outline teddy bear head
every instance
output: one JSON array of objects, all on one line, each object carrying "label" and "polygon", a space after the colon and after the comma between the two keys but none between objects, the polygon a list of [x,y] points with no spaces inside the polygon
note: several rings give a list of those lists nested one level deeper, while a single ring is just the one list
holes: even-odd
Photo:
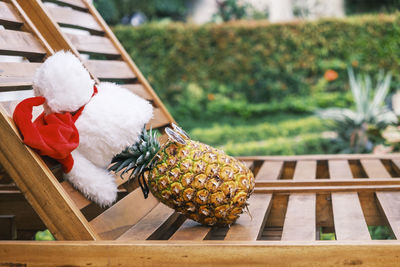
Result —
[{"label": "teddy bear head", "polygon": [[42,96],[47,99],[44,108],[46,113],[51,113],[74,112],[87,103],[88,103],[94,91],[94,82],[87,71],[78,58],[68,51],[60,51],[47,59],[38,69],[34,77],[33,86],[35,96]]}]

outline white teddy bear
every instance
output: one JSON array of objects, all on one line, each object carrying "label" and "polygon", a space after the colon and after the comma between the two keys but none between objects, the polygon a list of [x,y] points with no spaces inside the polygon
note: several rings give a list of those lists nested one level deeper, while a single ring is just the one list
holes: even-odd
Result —
[{"label": "white teddy bear", "polygon": [[44,110],[46,114],[56,113],[61,114],[68,112],[73,114],[84,107],[78,118],[75,122],[75,126],[79,134],[79,146],[71,152],[74,164],[65,177],[75,187],[90,199],[102,206],[109,206],[116,200],[117,188],[114,177],[107,169],[113,157],[120,152],[127,146],[136,142],[143,127],[151,119],[153,112],[151,104],[128,90],[114,83],[104,82],[94,86],[94,82],[78,58],[69,52],[60,51],[47,59],[38,69],[35,75],[33,85],[35,95],[45,97]]}]

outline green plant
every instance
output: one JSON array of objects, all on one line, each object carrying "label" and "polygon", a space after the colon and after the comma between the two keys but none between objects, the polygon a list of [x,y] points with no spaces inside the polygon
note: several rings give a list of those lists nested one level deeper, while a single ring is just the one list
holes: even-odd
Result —
[{"label": "green plant", "polygon": [[[230,115],[250,117],[283,112],[314,112],[316,108],[336,107],[345,107],[349,90],[346,67],[351,64],[357,72],[373,74],[384,68],[397,74],[400,70],[400,42],[400,14],[376,16],[358,16],[341,19],[326,19],[317,21],[282,24],[270,24],[264,21],[240,21],[218,24],[197,25],[173,23],[167,25],[147,24],[137,27],[119,26],[114,28],[115,33],[174,116],[179,122],[191,114],[197,114],[198,118],[208,118],[212,114],[205,112],[197,112],[198,106],[185,105],[185,116],[178,109],[184,99],[180,96],[186,93],[194,83],[204,92],[199,102],[203,110],[213,109],[212,118],[227,115],[229,109]],[[317,85],[329,68],[339,74],[336,80]],[[400,75],[392,77],[391,88],[400,88]],[[208,101],[208,94],[213,94],[216,100]],[[322,107],[319,102],[321,98],[326,98]],[[340,106],[335,105],[336,99],[340,99]],[[227,104],[226,98],[233,104]],[[329,100],[332,95],[338,95]]]},{"label": "green plant", "polygon": [[245,18],[248,12],[248,10],[250,6],[248,3],[243,3],[243,1],[233,0],[216,0],[217,6],[218,6],[218,10],[217,14],[214,15],[214,21],[215,19],[216,21],[218,17],[224,21],[236,20]]},{"label": "green plant", "polygon": [[37,241],[54,241],[55,239],[54,237],[48,229],[47,229],[43,231],[40,231],[36,232],[34,239]]},{"label": "green plant", "polygon": [[374,139],[379,138],[379,131],[389,125],[397,122],[397,118],[395,114],[387,108],[384,104],[385,99],[389,91],[391,77],[391,73],[385,74],[381,71],[378,76],[376,87],[372,88],[372,81],[369,75],[359,75],[355,77],[353,69],[349,68],[348,72],[351,91],[353,96],[356,108],[355,110],[344,108],[334,108],[321,111],[319,113],[322,118],[333,121],[333,127],[338,133],[339,138],[344,142],[349,144],[350,152],[360,153],[361,152],[368,152],[372,151]]}]

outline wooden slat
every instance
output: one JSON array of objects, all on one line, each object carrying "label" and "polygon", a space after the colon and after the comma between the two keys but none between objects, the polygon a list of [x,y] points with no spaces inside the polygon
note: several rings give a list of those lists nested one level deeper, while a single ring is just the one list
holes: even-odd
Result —
[{"label": "wooden slat", "polygon": [[369,178],[373,179],[376,178],[391,178],[391,176],[384,166],[380,160],[376,159],[361,159],[360,161],[363,167]]},{"label": "wooden slat", "polygon": [[[311,193],[309,194],[294,193],[289,196],[288,204],[282,234],[282,240],[295,240],[312,241],[316,239],[316,195]],[[314,180],[316,176],[317,161],[297,161],[296,167],[293,178],[293,180]]]},{"label": "wooden slat", "polygon": [[[352,192],[346,193],[340,193],[336,192],[331,194],[332,200],[333,217],[334,221],[336,237],[337,240],[371,240],[357,193]],[[353,178],[348,161],[344,160],[328,160],[329,168],[329,173],[332,180],[342,179],[343,180],[353,180]]]},{"label": "wooden slat", "polygon": [[295,180],[314,180],[316,176],[317,164],[317,162],[312,160],[308,160],[302,161],[304,160],[300,160],[298,161],[297,161],[295,170],[293,178]]},{"label": "wooden slat", "polygon": [[335,229],[336,236],[337,240],[370,240],[371,238],[369,234],[367,226],[360,203],[357,193],[333,193],[332,196],[332,202],[333,214]]},{"label": "wooden slat", "polygon": [[81,209],[89,205],[91,202],[86,198],[78,191],[72,187],[70,183],[66,181],[65,181],[61,183],[61,184],[65,191],[70,197],[74,202],[77,208],[80,209]]},{"label": "wooden slat", "polygon": [[161,109],[157,108],[155,108],[153,112],[153,117],[150,121],[146,126],[147,130],[148,128],[149,130],[150,126],[154,129],[165,126],[169,124],[169,121],[165,114],[166,113],[163,113]]},{"label": "wooden slat", "polygon": [[6,27],[19,28],[23,25],[23,21],[13,7],[9,4],[4,2],[0,2],[0,25],[4,25]]},{"label": "wooden slat", "polygon": [[381,159],[400,160],[400,153],[392,153],[390,154],[318,154],[312,155],[278,156],[241,156],[237,158],[243,161],[248,160],[252,160],[263,161],[267,160],[276,161],[283,161],[312,160],[349,160],[372,159]]},{"label": "wooden slat", "polygon": [[107,55],[118,56],[119,53],[108,38],[103,37],[99,36],[88,35],[74,34],[66,33],[66,35],[79,52],[88,53],[95,53]]},{"label": "wooden slat", "polygon": [[285,162],[281,161],[264,161],[256,177],[256,181],[258,182],[262,182],[264,180],[277,180],[279,177],[282,171],[283,163]]},{"label": "wooden slat", "polygon": [[294,182],[291,180],[272,180],[256,181],[256,187],[316,187],[339,186],[343,186],[347,187],[356,186],[375,186],[386,185],[388,186],[393,185],[400,186],[400,179],[385,178],[377,179],[352,178],[348,176],[333,176],[339,178],[331,179],[304,180],[297,180]]},{"label": "wooden slat", "polygon": [[316,194],[301,194],[297,193],[289,195],[289,200],[282,233],[282,240],[312,241],[316,239]]},{"label": "wooden slat", "polygon": [[348,180],[353,178],[351,170],[347,160],[330,160],[329,162],[328,160],[329,172],[330,176],[332,180],[342,179],[346,179]]},{"label": "wooden slat", "polygon": [[249,209],[250,215],[246,214],[242,214],[236,222],[230,227],[228,232],[224,240],[257,240],[260,236],[264,228],[267,217],[271,206],[271,202],[272,194],[253,194],[249,200]]},{"label": "wooden slat", "polygon": [[317,241],[308,243],[265,241],[243,242],[210,241],[198,242],[162,242],[156,241],[124,242],[118,243],[110,241],[92,242],[70,242],[4,241],[0,242],[0,263],[6,266],[16,263],[32,267],[67,266],[94,266],[98,267],[107,266],[230,266],[339,266],[355,265],[376,266],[397,266],[400,247],[396,241],[389,240],[362,242]]},{"label": "wooden slat", "polygon": [[303,186],[299,187],[294,186],[286,187],[256,187],[254,191],[256,193],[279,193],[283,194],[294,193],[319,193],[344,192],[364,192],[387,191],[400,191],[400,185],[369,185],[353,186],[345,187],[340,185],[338,186],[313,186],[307,187]]},{"label": "wooden slat", "polygon": [[[43,0],[46,2],[53,2],[61,5],[65,5],[77,8],[84,10],[88,10],[87,9],[85,5],[82,1],[82,0]],[[83,0],[84,1],[86,0]]]},{"label": "wooden slat", "polygon": [[0,163],[10,175],[46,225],[55,236],[59,240],[65,239],[70,240],[91,240],[98,239],[98,237],[80,211],[76,207],[57,180],[38,155],[27,147],[22,143],[17,130],[13,122],[5,114],[0,106]]},{"label": "wooden slat", "polygon": [[18,55],[28,57],[40,57],[45,56],[46,52],[39,42],[31,33],[18,31],[8,30],[0,30],[0,54],[7,55]]},{"label": "wooden slat", "polygon": [[157,200],[151,193],[147,199],[144,199],[142,191],[141,192],[140,188],[135,190],[115,204],[90,222],[92,226],[102,239],[112,240],[120,236],[135,224],[154,208],[158,204]]},{"label": "wooden slat", "polygon": [[11,83],[27,83],[32,82],[33,78],[33,76],[36,70],[40,65],[40,63],[26,63],[28,62],[18,63],[5,62],[0,64],[0,84],[6,83],[10,84]]},{"label": "wooden slat", "polygon": [[50,7],[46,7],[49,12],[56,22],[63,26],[69,26],[76,27],[88,30],[94,32],[102,34],[103,30],[94,18],[88,13],[75,10],[67,7],[63,7],[57,6],[52,7],[48,6]]},{"label": "wooden slat", "polygon": [[210,231],[213,228],[206,226],[204,226],[192,220],[188,219],[177,229],[177,230],[170,238],[169,240],[190,240],[194,241],[195,240],[199,241],[204,240],[204,239]]},{"label": "wooden slat", "polygon": [[128,89],[132,92],[141,97],[147,100],[153,100],[152,96],[149,93],[143,86],[144,85],[138,84],[125,84],[120,86]]},{"label": "wooden slat", "polygon": [[400,192],[376,192],[376,196],[378,200],[380,206],[397,240],[399,240],[400,238]]},{"label": "wooden slat", "polygon": [[122,235],[117,240],[145,240],[156,233],[157,231],[161,232],[169,225],[173,222],[178,218],[179,214],[174,212],[174,210],[161,203],[160,203],[152,210],[142,219]]},{"label": "wooden slat", "polygon": [[129,80],[137,78],[134,74],[129,68],[127,64],[123,61],[105,60],[87,60],[85,63],[91,73],[95,75],[97,78],[102,79]]}]

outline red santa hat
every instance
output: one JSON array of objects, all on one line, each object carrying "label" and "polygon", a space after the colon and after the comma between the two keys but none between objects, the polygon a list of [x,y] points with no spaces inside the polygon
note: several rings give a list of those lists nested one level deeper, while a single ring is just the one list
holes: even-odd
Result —
[{"label": "red santa hat", "polygon": [[[59,51],[44,62],[37,71],[34,78],[33,87],[36,97],[26,99],[17,105],[13,114],[13,118],[23,137],[24,143],[32,148],[36,149],[40,155],[45,155],[55,159],[61,163],[64,168],[64,172],[68,173],[73,168],[73,159],[70,153],[79,146],[79,133],[75,126],[75,122],[92,96],[98,92],[89,74],[80,61],[71,52]],[[32,115],[33,107],[43,105],[45,111],[32,123]]]}]

